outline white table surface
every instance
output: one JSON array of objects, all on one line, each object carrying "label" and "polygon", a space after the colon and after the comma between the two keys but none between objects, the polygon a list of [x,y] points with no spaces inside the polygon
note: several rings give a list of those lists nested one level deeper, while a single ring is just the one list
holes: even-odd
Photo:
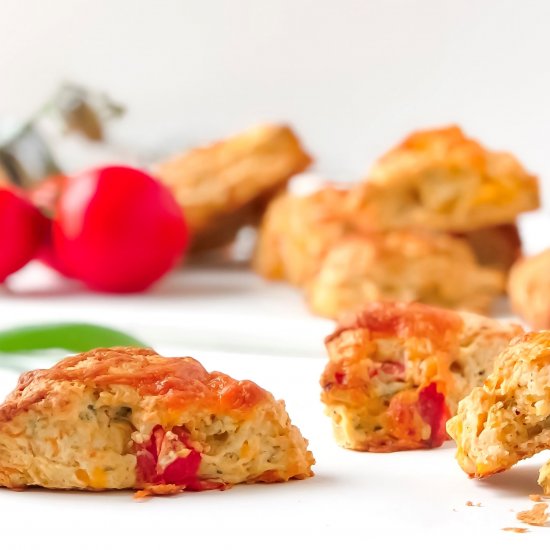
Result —
[{"label": "white table surface", "polygon": [[[146,540],[159,546],[166,542],[176,542],[182,549],[192,542],[203,547],[267,547],[298,539],[315,548],[325,541],[349,542],[359,547],[398,540],[419,541],[425,549],[489,542],[504,548],[550,540],[549,527],[528,527],[528,534],[504,533],[503,527],[525,526],[515,519],[515,513],[533,506],[527,495],[540,492],[536,482],[538,468],[547,457],[540,455],[483,482],[468,479],[455,462],[453,443],[448,441],[442,449],[384,454],[360,453],[341,449],[333,442],[330,421],[323,413],[318,382],[325,360],[322,338],[332,330],[332,322],[310,316],[297,291],[284,285],[268,283],[242,268],[186,268],[170,276],[151,292],[140,296],[114,296],[89,293],[54,276],[40,265],[30,265],[0,292],[0,328],[43,321],[79,320],[104,323],[132,332],[164,354],[196,356],[209,370],[221,370],[237,378],[250,378],[286,401],[291,418],[308,439],[317,461],[314,478],[275,485],[238,486],[226,492],[213,491],[135,502],[129,492],[95,494],[33,490],[18,493],[0,489],[1,540],[12,540],[11,546],[0,543],[2,549],[31,547],[31,541],[46,549],[80,548],[143,548]],[[0,394],[5,394],[14,386],[20,364],[6,360],[0,372]],[[530,248],[540,248],[537,235],[532,233]],[[24,367],[48,366],[29,359]],[[467,507],[466,502],[482,503],[480,507]]]}]

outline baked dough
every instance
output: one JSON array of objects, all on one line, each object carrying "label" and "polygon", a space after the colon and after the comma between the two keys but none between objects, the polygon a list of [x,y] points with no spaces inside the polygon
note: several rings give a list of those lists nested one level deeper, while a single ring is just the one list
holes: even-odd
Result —
[{"label": "baked dough", "polygon": [[443,234],[420,231],[401,230],[380,234],[350,236],[338,242],[326,255],[317,274],[307,287],[307,298],[312,311],[323,316],[336,318],[348,311],[360,309],[369,301],[384,300],[418,301],[450,308],[484,312],[504,289],[504,277],[501,271],[479,266],[471,249],[462,239]]},{"label": "baked dough", "polygon": [[[457,460],[462,469],[472,477],[485,477],[507,469],[521,460],[550,447],[550,331],[531,332],[512,341],[508,347],[496,358],[493,370],[482,387],[474,388],[470,394],[460,402],[457,414],[447,424],[448,433],[457,443]],[[544,470],[541,482],[546,478]]]},{"label": "baked dough", "polygon": [[517,225],[514,223],[483,228],[456,235],[464,238],[473,251],[480,265],[500,270],[507,276],[513,264],[520,258],[522,244]]},{"label": "baked dough", "polygon": [[289,178],[305,169],[311,162],[310,156],[306,153],[292,129],[286,126],[267,125],[255,127],[223,141],[176,156],[158,164],[152,169],[155,175],[172,190],[177,201],[183,209],[193,238],[194,250],[218,247],[231,242],[241,227],[258,221],[268,201],[279,191],[285,187]]},{"label": "baked dough", "polygon": [[387,452],[440,446],[446,438],[445,422],[456,410],[458,401],[474,387],[482,383],[489,372],[495,355],[503,349],[510,339],[522,332],[520,326],[486,318],[475,314],[460,313],[416,303],[375,302],[343,321],[325,341],[329,357],[329,362],[321,379],[322,399],[328,415],[332,418],[335,438],[342,447],[364,451]]},{"label": "baked dough", "polygon": [[271,394],[249,381],[237,381],[219,372],[208,373],[194,358],[165,358],[148,349],[127,348],[98,349],[63,360],[50,369],[32,371],[22,375],[16,388],[0,407],[0,485],[12,488],[39,486],[48,488],[92,490],[143,488],[160,493],[220,488],[239,483],[283,481],[310,477],[314,459],[298,429],[291,424],[282,401],[276,401]]},{"label": "baked dough", "polygon": [[402,143],[381,157],[374,165],[365,183],[352,190],[352,202],[363,211],[362,222],[372,229],[383,230],[413,227],[462,232],[489,226],[513,223],[518,214],[539,207],[538,183],[537,178],[529,174],[512,154],[490,151],[463,133],[459,127],[453,126],[446,128],[415,132]]},{"label": "baked dough", "polygon": [[347,192],[333,187],[326,187],[308,195],[301,196],[286,192],[277,197],[269,206],[260,225],[258,239],[253,260],[253,267],[257,273],[268,279],[280,279],[285,280],[296,286],[304,286],[318,270],[322,260],[330,248],[343,236],[352,231],[346,210]]},{"label": "baked dough", "polygon": [[514,266],[510,274],[508,285],[508,291],[513,311],[522,317],[534,329],[550,329],[550,249],[536,255],[520,260]]}]

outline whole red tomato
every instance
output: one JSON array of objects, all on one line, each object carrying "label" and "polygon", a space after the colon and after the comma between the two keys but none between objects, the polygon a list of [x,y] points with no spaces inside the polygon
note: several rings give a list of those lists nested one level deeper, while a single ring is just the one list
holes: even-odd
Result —
[{"label": "whole red tomato", "polygon": [[47,227],[47,221],[37,208],[32,204],[16,189],[9,187],[0,187],[0,283],[4,282],[7,277],[27,264],[36,254],[43,240]]},{"label": "whole red tomato", "polygon": [[110,292],[136,292],[146,289],[178,263],[184,253],[188,240],[188,232],[181,210],[169,190],[148,174],[132,168],[120,166],[110,166],[68,178],[58,200],[53,225],[53,248],[56,256],[64,269],[93,289]]}]

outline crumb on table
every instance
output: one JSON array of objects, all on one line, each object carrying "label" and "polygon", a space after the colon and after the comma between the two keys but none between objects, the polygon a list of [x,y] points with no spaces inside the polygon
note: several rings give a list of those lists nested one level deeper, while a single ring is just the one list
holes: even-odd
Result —
[{"label": "crumb on table", "polygon": [[532,509],[524,511],[518,512],[516,516],[518,520],[531,525],[540,526],[544,525],[548,519],[548,514],[546,511],[549,505],[544,503],[539,503],[534,505]]},{"label": "crumb on table", "polygon": [[528,529],[526,528],[514,527],[506,527],[501,529],[504,531],[518,533],[524,533],[528,532]]}]

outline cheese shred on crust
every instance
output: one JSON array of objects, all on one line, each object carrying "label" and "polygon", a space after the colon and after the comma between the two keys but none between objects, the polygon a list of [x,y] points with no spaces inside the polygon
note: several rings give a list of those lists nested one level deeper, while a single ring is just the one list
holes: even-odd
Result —
[{"label": "cheese shred on crust", "polygon": [[283,403],[251,381],[237,381],[219,372],[209,373],[192,358],[165,358],[148,349],[128,348],[100,349],[65,359],[50,369],[33,371],[22,375],[16,388],[0,408],[0,485],[12,488],[31,486],[64,489],[100,490],[111,489],[143,489],[148,494],[164,494],[190,490],[222,488],[238,483],[286,481],[311,477],[314,459],[298,429],[291,424]]}]

